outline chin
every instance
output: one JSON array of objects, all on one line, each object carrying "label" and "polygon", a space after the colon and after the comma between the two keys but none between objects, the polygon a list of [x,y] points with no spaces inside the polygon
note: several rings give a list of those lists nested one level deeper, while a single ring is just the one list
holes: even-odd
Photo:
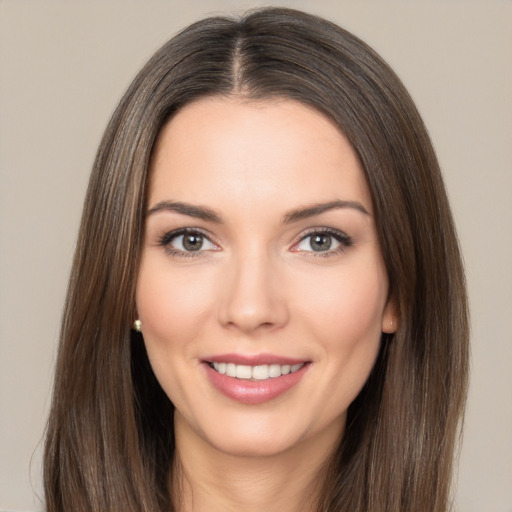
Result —
[{"label": "chin", "polygon": [[229,416],[229,414],[224,415],[222,421],[203,423],[204,429],[199,425],[181,424],[181,428],[190,429],[193,436],[197,436],[208,446],[215,451],[234,457],[256,458],[277,456],[286,453],[303,453],[308,450],[308,446],[325,446],[327,450],[332,451],[333,445],[341,437],[345,422],[345,414],[334,418],[325,418],[326,422],[302,421],[298,417],[294,422],[290,422],[288,414],[276,416],[272,414],[253,411],[254,414]]},{"label": "chin", "polygon": [[211,439],[210,444],[214,444],[218,451],[230,456],[237,457],[253,458],[262,457],[270,457],[279,455],[289,450],[298,444],[295,439],[284,439],[279,436],[261,434],[257,437],[251,436],[241,436],[234,437],[224,436],[220,439],[216,440]]}]

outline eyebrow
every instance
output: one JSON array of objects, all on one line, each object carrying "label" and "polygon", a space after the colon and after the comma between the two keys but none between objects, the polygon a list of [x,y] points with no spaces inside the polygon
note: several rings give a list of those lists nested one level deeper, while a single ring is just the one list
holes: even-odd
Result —
[{"label": "eyebrow", "polygon": [[350,201],[336,200],[330,202],[318,204],[294,210],[284,215],[283,220],[285,224],[296,222],[307,218],[312,217],[333,209],[343,209],[347,208],[354,209],[366,215],[370,215],[364,206],[360,203],[356,201]]},{"label": "eyebrow", "polygon": [[149,216],[159,212],[166,211],[178,213],[206,221],[217,223],[222,223],[221,217],[214,211],[208,208],[180,202],[165,201],[161,201],[154,206],[147,212],[147,216]]},{"label": "eyebrow", "polygon": [[[282,219],[283,224],[293,223],[307,218],[315,216],[330,210],[350,208],[360,212],[366,215],[370,214],[363,205],[356,201],[350,201],[336,200],[330,202],[317,204],[293,210],[285,214]],[[219,224],[223,222],[221,216],[213,210],[205,207],[193,205],[188,203],[168,201],[161,201],[154,206],[147,212],[147,216],[164,211],[174,212],[191,217]]]}]

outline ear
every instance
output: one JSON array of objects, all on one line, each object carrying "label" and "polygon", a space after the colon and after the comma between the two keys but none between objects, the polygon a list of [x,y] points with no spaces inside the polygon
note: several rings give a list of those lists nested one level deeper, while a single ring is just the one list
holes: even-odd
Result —
[{"label": "ear", "polygon": [[390,334],[396,332],[399,326],[398,324],[399,320],[398,309],[396,305],[396,302],[393,297],[389,297],[384,309],[382,317],[382,323],[381,328],[382,332]]}]

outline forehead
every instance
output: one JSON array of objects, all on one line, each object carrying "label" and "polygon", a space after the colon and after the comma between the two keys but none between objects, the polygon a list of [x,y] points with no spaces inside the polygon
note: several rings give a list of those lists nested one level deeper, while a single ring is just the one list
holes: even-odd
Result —
[{"label": "forehead", "polygon": [[163,128],[157,140],[151,163],[150,176],[150,204],[169,199],[196,202],[216,202],[227,195],[241,206],[276,201],[285,206],[295,207],[298,203],[305,204],[330,200],[359,200],[370,212],[371,208],[370,196],[360,161],[350,144],[336,125],[315,109],[292,100],[279,100],[249,101],[238,98],[223,98],[215,97],[202,99],[185,106]]}]

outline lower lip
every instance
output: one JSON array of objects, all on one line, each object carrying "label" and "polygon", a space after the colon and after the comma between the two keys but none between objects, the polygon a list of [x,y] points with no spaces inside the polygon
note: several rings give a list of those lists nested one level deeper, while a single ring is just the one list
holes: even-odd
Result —
[{"label": "lower lip", "polygon": [[276,398],[285,393],[292,388],[301,380],[310,364],[304,364],[304,366],[295,372],[280,376],[259,381],[255,381],[235,378],[217,372],[206,363],[204,363],[207,375],[213,386],[224,395],[229,398],[236,401],[247,404],[258,404],[266,402]]}]

